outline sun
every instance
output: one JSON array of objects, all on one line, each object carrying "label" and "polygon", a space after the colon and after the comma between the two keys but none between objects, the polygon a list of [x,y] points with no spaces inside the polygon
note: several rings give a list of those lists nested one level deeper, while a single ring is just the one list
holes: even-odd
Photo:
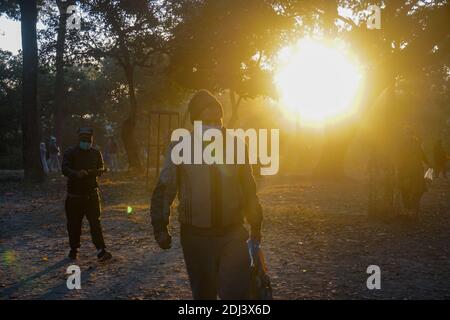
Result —
[{"label": "sun", "polygon": [[302,125],[320,127],[337,120],[350,117],[357,112],[356,98],[362,85],[362,72],[358,64],[343,46],[330,45],[322,41],[305,38],[299,41],[293,46],[282,49],[278,56],[279,64],[275,76],[275,82],[284,110],[288,112],[289,117],[298,120]]}]

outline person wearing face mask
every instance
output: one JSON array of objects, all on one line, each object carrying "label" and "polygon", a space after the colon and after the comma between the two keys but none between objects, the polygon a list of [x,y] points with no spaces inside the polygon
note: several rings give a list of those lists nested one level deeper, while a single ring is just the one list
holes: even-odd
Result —
[{"label": "person wearing face mask", "polygon": [[[192,293],[194,299],[217,299],[217,295],[222,299],[250,299],[250,285],[251,273],[249,247],[255,250],[259,247],[261,236],[262,210],[256,192],[256,186],[250,164],[183,164],[175,165],[171,158],[171,151],[176,143],[171,143],[168,148],[163,166],[151,198],[151,221],[154,231],[155,240],[162,249],[169,249],[171,245],[171,236],[168,231],[170,208],[177,193],[179,201],[178,211],[180,226],[180,239]],[[188,108],[191,122],[201,121],[204,129],[217,128],[224,133],[225,129],[222,124],[223,114],[221,103],[207,90],[200,90],[191,99]],[[250,226],[250,236],[244,225],[245,220]]]},{"label": "person wearing face mask", "polygon": [[83,218],[85,215],[89,223],[92,240],[97,250],[97,257],[99,261],[111,260],[112,256],[106,249],[102,229],[100,221],[101,209],[98,187],[98,177],[105,171],[103,159],[102,155],[100,151],[92,147],[93,141],[93,130],[90,128],[80,128],[78,131],[78,145],[69,148],[64,154],[62,166],[62,173],[68,178],[67,187],[67,197],[65,203],[65,207],[70,248],[69,257],[74,260],[78,258],[78,251],[80,247],[80,240]]}]

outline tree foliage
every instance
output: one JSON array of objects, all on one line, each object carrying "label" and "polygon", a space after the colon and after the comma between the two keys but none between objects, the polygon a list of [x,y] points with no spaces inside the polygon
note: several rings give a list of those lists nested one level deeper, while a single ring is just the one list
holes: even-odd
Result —
[{"label": "tree foliage", "polygon": [[237,116],[237,108],[241,99],[254,98],[260,96],[275,97],[270,61],[282,44],[281,37],[292,23],[291,19],[278,14],[270,1],[247,0],[249,1],[228,0],[222,1],[207,0],[205,1],[182,1],[177,10],[183,23],[178,24],[174,31],[174,36],[171,42],[172,66],[172,74],[183,86],[194,89],[207,88],[213,91],[229,91],[233,111],[231,123],[235,121]]}]

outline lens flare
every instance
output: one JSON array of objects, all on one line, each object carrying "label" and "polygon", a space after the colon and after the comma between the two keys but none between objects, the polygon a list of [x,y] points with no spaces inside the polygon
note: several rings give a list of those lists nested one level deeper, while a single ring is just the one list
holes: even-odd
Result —
[{"label": "lens flare", "polygon": [[5,265],[11,265],[15,263],[17,259],[15,252],[12,250],[8,250],[3,253],[3,261]]}]

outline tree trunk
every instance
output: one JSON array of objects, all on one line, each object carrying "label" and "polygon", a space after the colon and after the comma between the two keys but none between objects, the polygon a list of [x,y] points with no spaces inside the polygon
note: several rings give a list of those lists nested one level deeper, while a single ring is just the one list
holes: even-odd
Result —
[{"label": "tree trunk", "polygon": [[395,166],[386,150],[378,144],[371,145],[369,157],[369,164],[368,168],[369,172],[369,188],[368,217],[371,219],[381,220],[388,219],[391,215],[395,213],[396,208],[394,203],[395,197],[395,176],[396,178]]},{"label": "tree trunk", "polygon": [[22,107],[22,137],[23,141],[22,150],[24,173],[24,181],[39,182],[43,181],[45,177],[40,158],[40,143],[41,137],[40,126],[37,102],[37,82],[38,56],[36,26],[37,18],[37,5],[35,0],[20,0],[21,24],[22,47],[23,55],[23,69],[22,84],[23,88]]},{"label": "tree trunk", "polygon": [[384,94],[384,101],[372,114],[373,126],[370,137],[371,143],[369,162],[369,195],[368,214],[370,218],[377,219],[387,219],[397,213],[398,207],[396,201],[397,186],[396,185],[396,164],[397,152],[396,143],[398,135],[399,122],[395,114],[396,96],[393,82],[386,90]]},{"label": "tree trunk", "polygon": [[130,112],[128,118],[123,122],[122,127],[121,136],[128,159],[129,169],[140,169],[141,165],[138,147],[136,143],[135,136],[135,132],[137,117],[137,102],[135,94],[134,81],[134,69],[131,65],[125,68],[125,71],[129,90]]},{"label": "tree trunk", "polygon": [[235,90],[230,89],[229,93],[230,97],[231,109],[231,117],[228,123],[228,127],[231,128],[233,128],[236,123],[238,119],[238,109],[240,104],[241,98],[240,96],[236,102]]},{"label": "tree trunk", "polygon": [[67,9],[69,5],[73,4],[71,1],[67,2],[60,0],[57,3],[59,11],[59,21],[56,45],[56,64],[55,62],[56,70],[54,91],[55,97],[54,122],[55,136],[60,146],[63,147],[63,136],[64,120],[65,90],[64,67],[64,53],[66,34]]},{"label": "tree trunk", "polygon": [[[345,176],[345,159],[351,142],[358,128],[360,120],[358,122],[336,127],[336,129],[328,130],[327,128],[326,138],[320,159],[318,165],[316,166],[314,174],[319,177],[327,179],[338,179]],[[375,80],[367,86],[369,89],[366,94],[366,101],[371,101],[371,103],[365,111],[367,117],[371,118],[370,123],[372,120],[372,112],[378,112],[373,104],[380,96],[384,90],[394,77],[380,72],[377,76],[373,75],[373,79],[385,79],[383,80]],[[379,163],[380,161],[374,161],[373,162]]]},{"label": "tree trunk", "polygon": [[345,177],[345,172],[344,167],[346,155],[355,131],[354,125],[350,125],[350,127],[346,128],[339,127],[335,129],[327,128],[325,140],[319,161],[314,171],[314,175],[317,177],[327,179],[339,179]]}]

